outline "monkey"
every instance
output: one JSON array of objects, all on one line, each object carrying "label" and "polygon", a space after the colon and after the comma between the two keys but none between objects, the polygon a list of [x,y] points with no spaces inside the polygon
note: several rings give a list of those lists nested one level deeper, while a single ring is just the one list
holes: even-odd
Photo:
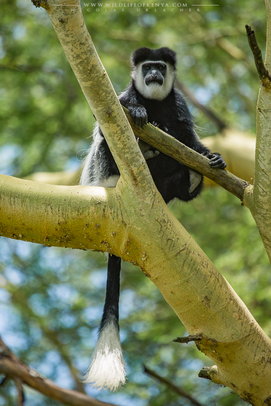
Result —
[{"label": "monkey", "polygon": [[[219,153],[212,153],[201,142],[195,130],[191,114],[183,97],[174,87],[174,83],[176,76],[177,57],[174,51],[166,47],[155,49],[143,47],[134,51],[131,57],[131,81],[128,87],[119,97],[120,103],[128,109],[136,126],[141,127],[150,122],[197,152],[209,158],[209,163],[212,168],[224,169],[226,164]],[[92,361],[84,379],[84,383],[92,383],[93,387],[108,389],[115,391],[125,382],[125,364],[122,352],[119,335],[119,300],[121,259],[109,254],[105,305],[99,331],[99,338],[92,357]],[[204,176],[151,147],[147,147],[144,155],[156,186],[166,203],[176,198],[183,201],[189,201],[197,197],[202,190]],[[93,142],[86,157],[80,181],[81,185],[94,185],[106,187],[115,187],[119,178],[120,174],[106,141],[98,125],[95,126],[93,134]]]}]

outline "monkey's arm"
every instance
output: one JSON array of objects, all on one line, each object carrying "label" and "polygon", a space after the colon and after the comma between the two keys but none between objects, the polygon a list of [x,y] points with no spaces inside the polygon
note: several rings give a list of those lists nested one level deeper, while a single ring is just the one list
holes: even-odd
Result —
[{"label": "monkey's arm", "polygon": [[199,138],[195,132],[195,140],[192,145],[191,148],[198,152],[209,159],[209,163],[212,168],[223,169],[227,166],[221,154],[217,153],[213,153],[206,147],[201,143]]},{"label": "monkey's arm", "polygon": [[148,116],[147,111],[144,106],[141,105],[138,100],[137,93],[132,84],[133,83],[131,83],[125,92],[120,95],[119,100],[122,105],[128,109],[135,124],[138,128],[143,127],[148,121]]},{"label": "monkey's arm", "polygon": [[[130,84],[126,91],[121,94],[119,98],[121,104],[128,109],[134,122],[137,127],[143,127],[148,121],[148,116],[145,107],[140,104],[138,100],[137,94],[132,84]],[[143,155],[146,160],[154,157],[158,155],[159,151],[150,146],[150,145],[139,139],[137,139],[138,143]]]}]

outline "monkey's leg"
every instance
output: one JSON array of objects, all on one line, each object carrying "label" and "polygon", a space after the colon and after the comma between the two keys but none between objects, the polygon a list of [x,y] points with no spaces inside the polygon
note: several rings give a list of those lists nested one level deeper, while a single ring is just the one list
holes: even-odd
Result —
[{"label": "monkey's leg", "polygon": [[202,175],[199,173],[191,169],[189,169],[189,176],[190,184],[189,193],[191,193],[198,187],[202,180]]},{"label": "monkey's leg", "polygon": [[153,150],[151,146],[145,142],[141,140],[138,137],[137,142],[138,140],[138,144],[142,152],[145,159],[146,160],[154,157],[158,155],[159,155],[160,152],[157,150]]},{"label": "monkey's leg", "polygon": [[119,291],[121,263],[121,259],[113,255],[109,255],[107,280],[106,297],[102,319],[99,332],[99,338],[93,354],[91,364],[85,376],[84,383],[92,383],[94,387],[108,389],[115,391],[120,385],[125,383],[125,363],[123,357],[119,335]]}]

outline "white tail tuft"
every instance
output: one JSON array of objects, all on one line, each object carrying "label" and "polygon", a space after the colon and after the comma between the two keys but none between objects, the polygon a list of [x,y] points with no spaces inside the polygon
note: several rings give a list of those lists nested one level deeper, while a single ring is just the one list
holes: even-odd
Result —
[{"label": "white tail tuft", "polygon": [[118,327],[113,321],[109,321],[102,329],[92,357],[92,361],[84,377],[84,383],[92,384],[93,387],[100,389],[109,389],[112,391],[116,391],[119,387],[121,385],[125,383],[125,364],[120,343]]}]

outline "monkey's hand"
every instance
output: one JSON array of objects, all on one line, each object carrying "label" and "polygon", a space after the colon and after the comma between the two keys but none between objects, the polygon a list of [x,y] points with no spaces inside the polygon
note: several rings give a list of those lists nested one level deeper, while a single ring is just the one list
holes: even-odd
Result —
[{"label": "monkey's hand", "polygon": [[151,146],[138,138],[138,140],[137,138],[138,144],[145,159],[146,160],[152,158],[156,156],[160,153],[158,150],[153,150]]},{"label": "monkey's hand", "polygon": [[226,168],[227,165],[226,164],[222,157],[219,153],[215,153],[207,152],[202,154],[203,155],[210,159],[210,161],[209,163],[212,168],[222,169]]},{"label": "monkey's hand", "polygon": [[139,128],[144,126],[148,121],[148,116],[145,107],[139,104],[128,104],[127,107],[132,117],[134,124]]}]

